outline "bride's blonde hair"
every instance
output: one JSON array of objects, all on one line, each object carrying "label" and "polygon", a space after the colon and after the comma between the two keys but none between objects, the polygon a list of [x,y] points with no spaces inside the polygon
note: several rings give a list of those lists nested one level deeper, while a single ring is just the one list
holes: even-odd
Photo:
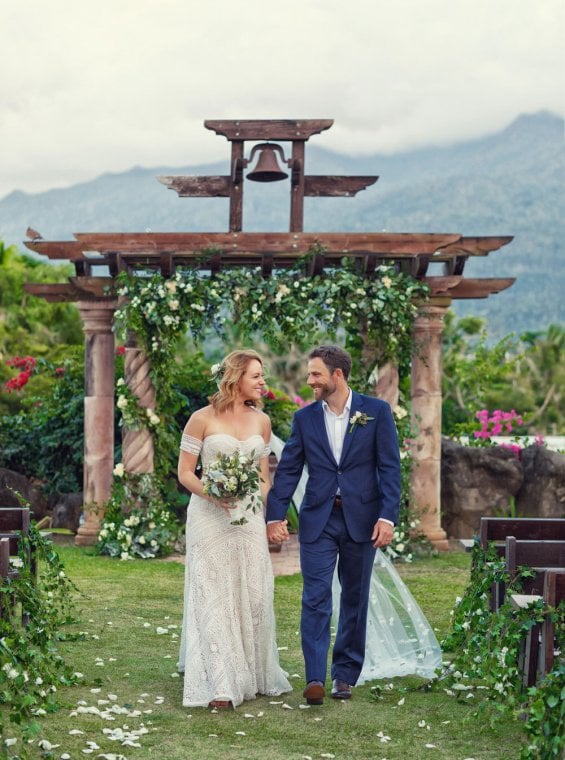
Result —
[{"label": "bride's blonde hair", "polygon": [[[216,369],[215,376],[219,387],[218,391],[208,399],[215,411],[221,412],[232,407],[239,393],[239,384],[251,360],[257,360],[263,367],[263,361],[260,355],[252,349],[242,349],[233,351],[227,355]],[[260,408],[264,405],[261,401],[248,400],[246,404]]]}]

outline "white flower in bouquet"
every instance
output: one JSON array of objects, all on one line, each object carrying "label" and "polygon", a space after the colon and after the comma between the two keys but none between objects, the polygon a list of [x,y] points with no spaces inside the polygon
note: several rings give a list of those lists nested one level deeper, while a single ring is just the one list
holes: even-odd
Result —
[{"label": "white flower in bouquet", "polygon": [[[205,467],[203,475],[203,485],[204,493],[216,499],[222,499],[229,498],[240,501],[245,500],[245,508],[255,513],[261,508],[261,501],[259,487],[260,474],[254,459],[254,452],[249,456],[241,455],[237,450],[232,454],[219,454],[214,461]],[[234,525],[243,525],[249,521],[243,516],[239,519],[230,522]]]}]

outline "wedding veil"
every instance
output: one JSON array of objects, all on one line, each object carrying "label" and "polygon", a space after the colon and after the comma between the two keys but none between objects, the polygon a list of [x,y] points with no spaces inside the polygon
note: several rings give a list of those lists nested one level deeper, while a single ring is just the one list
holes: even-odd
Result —
[{"label": "wedding veil", "polygon": [[[440,647],[433,631],[419,606],[384,552],[377,550],[374,563],[370,589],[367,625],[366,647],[364,664],[357,685],[376,679],[410,675],[417,675],[427,679],[435,677],[435,670],[441,666],[442,656]],[[336,625],[339,616],[340,586],[336,570],[333,581],[333,620]],[[293,498],[295,506],[299,511],[307,479],[307,472],[305,467]],[[285,443],[273,434],[271,440],[271,450],[279,460]]]}]

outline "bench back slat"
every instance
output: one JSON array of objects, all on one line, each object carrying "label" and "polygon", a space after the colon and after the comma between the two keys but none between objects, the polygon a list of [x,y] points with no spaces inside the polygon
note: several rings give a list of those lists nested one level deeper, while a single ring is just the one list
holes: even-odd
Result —
[{"label": "bench back slat", "polygon": [[0,533],[4,533],[18,531],[29,532],[30,522],[30,512],[29,508],[4,507],[0,509]]},{"label": "bench back slat", "polygon": [[512,578],[516,573],[518,566],[524,566],[540,568],[565,568],[565,540],[543,540],[539,541],[531,540],[517,540],[515,536],[507,536],[505,545],[506,549],[506,567]]},{"label": "bench back slat", "polygon": [[555,518],[508,518],[482,517],[480,524],[480,544],[485,550],[489,541],[504,541],[507,536],[513,536],[519,540],[565,540],[565,519]]}]

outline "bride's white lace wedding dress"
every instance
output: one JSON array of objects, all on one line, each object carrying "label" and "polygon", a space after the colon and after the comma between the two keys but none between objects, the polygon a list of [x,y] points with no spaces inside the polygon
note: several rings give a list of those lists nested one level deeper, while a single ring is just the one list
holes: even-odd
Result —
[{"label": "bride's white lace wedding dress", "polygon": [[[261,694],[273,696],[293,690],[280,665],[275,637],[275,625],[273,601],[274,583],[263,512],[255,514],[242,504],[228,516],[224,510],[193,493],[187,511],[184,610],[178,670],[184,673],[183,705],[189,707],[206,706],[213,700],[231,701],[234,707]],[[242,441],[227,434],[212,434],[201,441],[184,435],[181,448],[195,454],[201,453],[203,467],[214,460],[219,453],[232,454],[236,449],[258,461],[270,452],[259,434]],[[232,525],[231,521],[243,515],[248,519],[244,525]]]}]

